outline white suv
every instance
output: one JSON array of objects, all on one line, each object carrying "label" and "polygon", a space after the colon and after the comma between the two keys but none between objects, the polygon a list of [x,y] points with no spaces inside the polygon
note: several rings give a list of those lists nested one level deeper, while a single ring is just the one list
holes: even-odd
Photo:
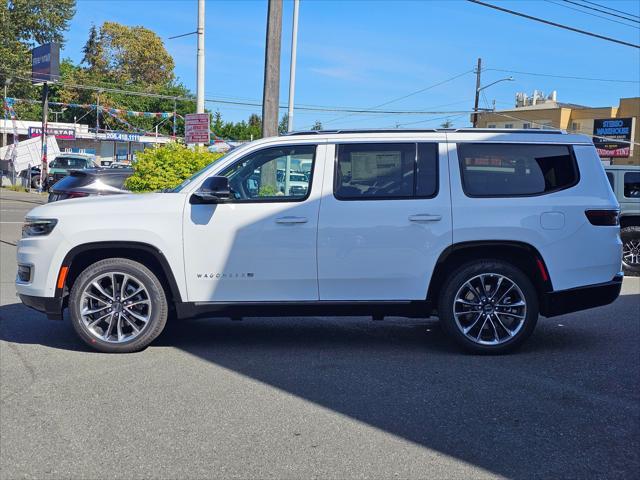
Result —
[{"label": "white suv", "polygon": [[[28,215],[17,250],[18,270],[16,288],[23,303],[59,320],[67,306],[75,330],[90,346],[105,352],[129,352],[145,348],[160,334],[169,315],[178,318],[202,316],[353,315],[427,317],[437,313],[446,331],[464,348],[483,353],[504,352],[521,344],[533,331],[540,313],[547,317],[610,303],[618,297],[622,283],[619,208],[590,138],[556,131],[508,131],[490,130],[353,131],[307,132],[256,141],[236,149],[180,185],[173,192],[66,200],[34,208]],[[280,189],[277,177],[278,166],[294,165],[308,165],[306,188]]]}]

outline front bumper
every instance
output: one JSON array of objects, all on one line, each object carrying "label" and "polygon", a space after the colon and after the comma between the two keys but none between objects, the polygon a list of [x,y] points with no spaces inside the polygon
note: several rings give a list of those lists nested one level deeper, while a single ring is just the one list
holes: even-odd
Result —
[{"label": "front bumper", "polygon": [[25,306],[46,314],[48,319],[55,320],[62,320],[63,316],[63,306],[64,301],[63,298],[51,297],[41,297],[19,294],[19,297],[21,301]]},{"label": "front bumper", "polygon": [[611,281],[594,285],[590,285],[564,290],[549,292],[542,295],[540,306],[540,313],[546,317],[551,317],[605,305],[609,304],[616,300],[620,293],[623,279],[623,275],[619,273]]}]

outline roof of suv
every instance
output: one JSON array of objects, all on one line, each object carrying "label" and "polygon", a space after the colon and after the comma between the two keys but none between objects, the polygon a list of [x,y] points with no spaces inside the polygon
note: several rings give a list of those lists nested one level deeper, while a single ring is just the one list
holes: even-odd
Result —
[{"label": "roof of suv", "polygon": [[540,129],[504,129],[492,128],[488,129],[468,128],[460,128],[457,129],[349,129],[298,131],[288,133],[279,137],[274,137],[265,140],[273,141],[277,139],[288,143],[302,140],[309,141],[317,141],[321,139],[334,139],[342,138],[351,140],[384,138],[389,139],[397,138],[402,140],[419,139],[423,136],[428,137],[434,134],[441,134],[452,140],[461,141],[532,143],[593,144],[591,137],[581,134],[570,134],[562,130]]}]

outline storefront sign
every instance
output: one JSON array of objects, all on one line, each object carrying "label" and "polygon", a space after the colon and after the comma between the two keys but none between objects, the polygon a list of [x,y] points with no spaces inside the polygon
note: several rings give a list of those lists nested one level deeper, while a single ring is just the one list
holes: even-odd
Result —
[{"label": "storefront sign", "polygon": [[120,132],[106,132],[106,140],[126,141],[131,142],[136,142],[140,141],[141,135],[136,133]]},{"label": "storefront sign", "polygon": [[207,112],[202,114],[185,114],[185,144],[210,144],[210,116]]},{"label": "storefront sign", "polygon": [[[68,128],[48,127],[46,131],[48,136],[55,136],[56,139],[63,140],[74,140],[76,137],[74,128]],[[28,134],[30,138],[39,137],[42,135],[42,127],[29,127]]]},{"label": "storefront sign", "polygon": [[[593,133],[594,136],[593,141],[598,153],[601,158],[618,158],[629,157],[631,153],[631,143],[633,140],[634,118],[613,118],[611,119],[595,119]],[[615,141],[617,140],[622,140],[625,142]]]},{"label": "storefront sign", "polygon": [[32,83],[54,82],[59,79],[60,73],[60,63],[59,44],[55,43],[48,43],[35,48],[31,50],[32,58]]}]

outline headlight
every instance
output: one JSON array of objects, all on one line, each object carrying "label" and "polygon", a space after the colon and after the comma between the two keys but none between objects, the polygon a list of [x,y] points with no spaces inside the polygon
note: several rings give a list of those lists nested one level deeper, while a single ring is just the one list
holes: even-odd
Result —
[{"label": "headlight", "polygon": [[31,218],[27,217],[23,225],[22,230],[22,237],[45,236],[49,234],[54,228],[57,223],[57,219]]}]

